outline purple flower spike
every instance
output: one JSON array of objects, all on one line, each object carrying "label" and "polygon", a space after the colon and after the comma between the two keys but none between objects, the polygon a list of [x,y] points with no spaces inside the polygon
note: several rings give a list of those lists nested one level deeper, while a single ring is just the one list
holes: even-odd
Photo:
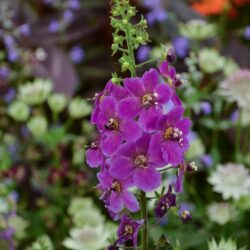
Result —
[{"label": "purple flower spike", "polygon": [[133,246],[137,246],[137,239],[140,227],[142,227],[143,223],[143,220],[134,220],[125,214],[121,217],[121,219],[120,224],[117,232],[118,240],[118,244],[125,244],[129,242],[132,242]]},{"label": "purple flower spike", "polygon": [[139,115],[138,123],[142,127],[144,131],[149,132],[153,132],[156,128],[156,121],[158,117],[162,115],[163,111],[163,107],[170,99],[171,95],[171,91],[167,84],[160,84],[159,79],[159,75],[157,71],[153,69],[144,73],[143,78],[129,78],[125,79],[124,84],[127,90],[131,96],[122,100],[118,106],[118,111],[121,117],[125,119],[129,117]]},{"label": "purple flower spike", "polygon": [[133,142],[139,139],[141,136],[142,131],[137,122],[133,120],[133,116],[129,117],[129,115],[126,120],[119,115],[117,111],[117,103],[114,97],[109,96],[104,98],[100,105],[100,111],[98,115],[97,122],[97,126],[100,132],[103,133],[102,142],[101,144],[104,155],[108,156],[113,154],[118,148],[122,143],[125,140],[129,142]]},{"label": "purple flower spike", "polygon": [[86,152],[86,161],[88,165],[92,168],[96,168],[103,165],[104,161],[104,158],[102,152],[100,148],[99,141],[96,141],[91,143],[87,151]]},{"label": "purple flower spike", "polygon": [[109,161],[110,165],[110,174],[116,178],[125,180],[132,176],[134,181],[134,183],[137,187],[145,192],[149,192],[155,189],[160,185],[161,181],[161,176],[156,168],[166,165],[162,157],[161,152],[158,147],[152,147],[149,134],[144,133],[138,141],[134,143],[127,143],[122,145],[117,152],[117,154],[113,155]]},{"label": "purple flower spike", "polygon": [[172,192],[172,188],[170,185],[169,188],[166,194],[162,196],[156,206],[155,211],[156,217],[161,218],[167,213],[170,208],[171,207],[176,206],[176,194],[175,196]]},{"label": "purple flower spike", "polygon": [[176,166],[184,161],[184,154],[188,147],[188,143],[187,136],[189,132],[189,128],[191,124],[190,120],[186,118],[182,119],[182,117],[184,110],[181,106],[177,106],[167,114],[162,116],[158,121],[157,126],[158,132],[152,136],[152,144],[154,145],[154,149],[160,147],[163,155],[164,160],[168,163]]},{"label": "purple flower spike", "polygon": [[98,178],[100,182],[101,183],[97,186],[104,192],[101,198],[104,202],[106,207],[112,212],[116,214],[122,211],[124,207],[125,207],[131,211],[131,212],[135,212],[139,210],[139,204],[135,196],[130,192],[127,189],[134,186],[134,184],[132,178],[129,178],[125,180],[119,180],[114,178],[109,174],[107,169],[106,168],[103,172],[98,174]]}]

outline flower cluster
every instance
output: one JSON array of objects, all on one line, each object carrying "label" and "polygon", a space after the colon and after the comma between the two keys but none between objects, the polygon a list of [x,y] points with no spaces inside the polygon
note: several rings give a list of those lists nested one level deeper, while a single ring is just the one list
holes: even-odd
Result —
[{"label": "flower cluster", "polygon": [[[173,50],[169,50],[166,60],[159,65],[158,70],[152,69],[144,73],[142,77],[125,78],[123,81],[124,86],[118,86],[109,81],[103,91],[95,96],[95,106],[93,110],[91,120],[96,126],[100,134],[98,140],[90,144],[86,154],[87,162],[90,167],[96,168],[100,166],[102,170],[98,174],[99,183],[98,187],[103,191],[102,199],[113,218],[119,218],[120,213],[125,208],[132,212],[138,211],[140,207],[135,195],[128,190],[133,187],[145,192],[150,192],[159,187],[162,181],[159,170],[168,164],[174,167],[179,167],[179,174],[176,183],[176,191],[182,191],[182,181],[184,172],[197,167],[192,163],[187,165],[184,160],[184,155],[188,148],[188,141],[187,137],[191,123],[189,119],[183,117],[184,110],[178,97],[177,97],[175,89],[182,84],[183,80],[171,64],[175,61],[175,56]],[[161,218],[163,214],[158,210],[164,208],[165,213],[168,208],[175,205],[175,195],[172,194],[170,186],[168,193],[162,197],[156,210],[156,214]],[[119,236],[118,243],[124,243]],[[133,221],[139,225],[142,221]],[[127,231],[133,235],[133,229]],[[170,105],[172,109],[167,109]]]}]

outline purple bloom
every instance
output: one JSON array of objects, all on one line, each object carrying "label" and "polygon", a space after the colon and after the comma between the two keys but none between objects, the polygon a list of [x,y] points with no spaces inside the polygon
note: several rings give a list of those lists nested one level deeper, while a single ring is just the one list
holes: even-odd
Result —
[{"label": "purple bloom", "polygon": [[136,78],[125,78],[124,83],[125,87],[131,96],[124,99],[119,103],[118,108],[119,115],[124,119],[132,116],[133,117],[139,115],[138,124],[142,127],[144,131],[151,132],[155,130],[155,126],[157,118],[162,115],[163,111],[163,107],[169,100],[171,96],[171,91],[169,87],[165,84],[160,84],[159,79],[159,75],[157,71],[153,69],[149,71],[145,72],[142,78],[134,77]]},{"label": "purple bloom", "polygon": [[13,47],[15,42],[14,43],[14,38],[10,35],[5,35],[4,38],[4,43],[6,47],[10,49],[11,48]]},{"label": "purple bloom", "polygon": [[81,47],[77,46],[76,46],[72,48],[70,52],[70,57],[73,63],[77,64],[81,63],[85,56],[85,52],[84,51]]},{"label": "purple bloom", "polygon": [[170,48],[167,53],[166,59],[169,64],[173,64],[174,63],[176,59],[175,50],[172,48]]},{"label": "purple bloom", "polygon": [[104,193],[101,198],[104,202],[107,208],[114,213],[118,213],[122,211],[124,207],[128,208],[130,211],[135,212],[139,210],[139,204],[135,196],[130,192],[127,189],[134,186],[133,179],[129,178],[125,180],[119,180],[112,177],[109,173],[107,169],[97,175],[100,183],[98,186]]},{"label": "purple bloom", "polygon": [[93,168],[96,168],[100,166],[103,166],[104,162],[104,157],[102,152],[100,148],[100,142],[98,141],[96,141],[91,143],[86,152],[86,161],[89,166]]},{"label": "purple bloom", "polygon": [[24,36],[30,36],[31,32],[30,25],[26,23],[26,24],[21,25],[19,28],[20,34],[22,34]]},{"label": "purple bloom", "polygon": [[181,210],[183,211],[179,212],[180,217],[183,223],[187,223],[192,220],[192,217],[190,211],[186,210]]},{"label": "purple bloom", "polygon": [[0,69],[0,78],[1,78],[7,79],[9,76],[9,72],[10,74],[9,68],[5,66],[2,66]]},{"label": "purple bloom", "polygon": [[80,9],[80,4],[79,0],[69,0],[68,3],[68,7],[72,9],[76,10]]},{"label": "purple bloom", "polygon": [[121,217],[121,219],[120,224],[118,228],[117,234],[118,238],[118,243],[123,245],[129,242],[130,242],[134,245],[132,246],[137,246],[137,239],[140,227],[142,227],[143,223],[143,220],[134,220],[125,214]]},{"label": "purple bloom", "polygon": [[178,106],[175,108],[165,115],[164,115],[158,120],[157,125],[158,132],[152,136],[153,144],[155,148],[160,147],[163,155],[164,160],[168,163],[176,166],[184,161],[184,154],[188,147],[188,143],[187,136],[189,132],[189,128],[191,124],[190,120],[186,118],[182,119],[182,116],[184,111],[181,106]]},{"label": "purple bloom", "polygon": [[129,142],[133,142],[140,138],[142,133],[141,129],[137,123],[137,122],[133,120],[133,116],[127,116],[127,119],[123,119],[117,110],[117,103],[114,97],[110,96],[106,96],[103,100],[100,105],[100,111],[97,118],[97,126],[99,130],[103,135],[101,145],[104,155],[110,155],[114,153],[122,143],[125,140]]},{"label": "purple bloom", "polygon": [[118,149],[117,154],[113,155],[109,160],[110,168],[110,173],[113,177],[124,180],[132,176],[134,181],[134,185],[145,192],[149,192],[155,189],[160,185],[161,181],[161,176],[156,168],[163,167],[165,163],[160,152],[159,147],[152,147],[151,142],[151,135],[144,133],[138,141],[134,143],[125,143]]},{"label": "purple bloom", "polygon": [[213,157],[212,159],[211,155],[207,154],[203,154],[205,155],[201,156],[200,160],[203,165],[207,167],[211,167],[213,164]]},{"label": "purple bloom", "polygon": [[247,26],[245,29],[244,33],[244,37],[248,40],[250,40],[250,26]]},{"label": "purple bloom", "polygon": [[179,58],[183,58],[187,56],[190,46],[190,43],[188,39],[183,37],[176,37],[173,41],[173,45],[175,49],[176,53]]},{"label": "purple bloom", "polygon": [[54,33],[58,32],[60,25],[59,27],[59,22],[56,20],[52,20],[49,24],[48,29],[50,33]]},{"label": "purple bloom", "polygon": [[210,103],[206,101],[204,101],[200,103],[200,106],[201,110],[205,115],[209,115],[212,111],[212,107]]},{"label": "purple bloom", "polygon": [[170,208],[171,207],[176,206],[176,195],[172,193],[172,188],[170,185],[169,188],[166,194],[161,197],[158,202],[156,206],[155,211],[156,217],[161,218],[167,213]]},{"label": "purple bloom", "polygon": [[140,46],[137,52],[137,58],[140,63],[143,62],[147,61],[148,60],[150,55],[151,47],[147,45],[143,45],[141,46]]},{"label": "purple bloom", "polygon": [[169,62],[165,61],[163,61],[159,66],[158,68],[165,81],[171,86],[172,91],[172,95],[171,99],[175,105],[181,105],[181,101],[180,100],[176,94],[176,88],[183,84],[184,81],[181,76],[182,75],[176,74],[176,71],[174,67],[170,66]]},{"label": "purple bloom", "polygon": [[8,60],[11,62],[16,62],[19,56],[18,52],[15,48],[11,48],[11,46],[8,50]]},{"label": "purple bloom", "polygon": [[232,122],[236,122],[239,118],[239,111],[238,110],[234,110],[231,115],[230,118],[230,119]]},{"label": "purple bloom", "polygon": [[10,88],[6,94],[4,96],[4,100],[8,103],[9,103],[15,98],[16,94],[16,90],[14,88]]},{"label": "purple bloom", "polygon": [[63,20],[67,23],[69,23],[73,20],[74,16],[73,12],[70,10],[66,10],[65,12],[64,10],[63,16]]}]

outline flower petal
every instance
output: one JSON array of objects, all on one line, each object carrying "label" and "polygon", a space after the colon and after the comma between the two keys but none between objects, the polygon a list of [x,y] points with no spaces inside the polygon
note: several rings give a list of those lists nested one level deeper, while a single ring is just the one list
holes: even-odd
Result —
[{"label": "flower petal", "polygon": [[139,99],[135,97],[128,97],[124,99],[118,104],[118,114],[120,118],[127,119],[133,118],[138,115],[141,108],[141,105]]},{"label": "flower petal", "polygon": [[190,119],[185,118],[183,119],[176,124],[176,127],[179,129],[186,135],[191,131],[189,131],[191,124],[191,123]]},{"label": "flower petal", "polygon": [[102,165],[103,160],[103,156],[101,150],[97,149],[88,149],[86,152],[86,161],[89,166],[93,168],[96,168],[100,166],[101,165]]},{"label": "flower petal", "polygon": [[170,141],[166,141],[161,144],[161,149],[163,154],[163,158],[165,159],[167,163],[173,165],[173,166],[177,166],[179,164],[183,162],[184,158],[184,152],[183,150],[178,143],[178,142],[173,141],[169,140]]},{"label": "flower petal", "polygon": [[120,130],[124,137],[128,142],[133,142],[137,140],[141,137],[142,131],[138,123],[133,120],[128,120],[120,122]]},{"label": "flower petal", "polygon": [[143,83],[142,82],[140,78],[136,77],[137,78],[126,78],[124,81],[124,85],[130,94],[135,96],[139,96],[139,97],[143,96],[145,92]]},{"label": "flower petal", "polygon": [[109,156],[113,154],[118,148],[122,143],[123,139],[123,137],[119,132],[113,131],[114,132],[109,132],[104,135],[101,142],[102,148],[104,155]]},{"label": "flower petal", "polygon": [[110,117],[111,117],[115,116],[116,112],[116,103],[115,99],[111,96],[107,96],[101,101],[100,106],[101,111],[105,113]]},{"label": "flower petal", "polygon": [[159,75],[157,71],[158,70],[152,69],[148,71],[143,74],[142,79],[143,82],[145,87],[146,92],[153,93],[153,92],[155,88],[159,82]]},{"label": "flower petal", "polygon": [[112,192],[110,196],[110,204],[109,208],[112,212],[116,213],[120,212],[123,208],[123,202],[121,194],[116,192]]},{"label": "flower petal", "polygon": [[128,208],[131,212],[135,212],[139,210],[140,208],[139,203],[136,198],[133,194],[127,191],[126,191],[122,193],[122,197],[124,202],[124,206]]},{"label": "flower petal", "polygon": [[137,169],[134,175],[134,177],[135,185],[140,189],[145,192],[150,192],[156,189],[161,183],[161,176],[160,174],[156,169],[148,167],[149,168],[141,169]]},{"label": "flower petal", "polygon": [[133,174],[134,168],[132,160],[130,158],[118,155],[119,156],[112,157],[110,160],[110,167],[109,171],[111,175],[115,178],[123,180],[127,179],[129,176]]},{"label": "flower petal", "polygon": [[157,99],[158,103],[162,104],[166,104],[170,99],[172,94],[172,92],[170,88],[167,84],[160,84],[156,86],[155,91],[157,94],[158,95]]}]

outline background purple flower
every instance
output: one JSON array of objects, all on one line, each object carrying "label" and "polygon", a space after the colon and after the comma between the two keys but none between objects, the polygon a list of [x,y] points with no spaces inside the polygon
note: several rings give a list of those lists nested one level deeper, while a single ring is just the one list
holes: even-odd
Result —
[{"label": "background purple flower", "polygon": [[144,62],[148,60],[150,55],[151,47],[147,45],[144,45],[140,46],[137,52],[137,58],[140,63]]},{"label": "background purple flower", "polygon": [[70,10],[65,10],[63,14],[63,19],[66,23],[70,23],[73,19],[74,17],[74,13]]},{"label": "background purple flower", "polygon": [[19,56],[19,55],[18,51],[14,48],[9,48],[8,51],[8,55],[7,53],[8,57],[8,60],[11,62],[16,62]]},{"label": "background purple flower", "polygon": [[5,95],[4,96],[4,100],[8,103],[9,103],[15,98],[16,94],[16,90],[13,88],[9,88],[9,89]]},{"label": "background purple flower", "polygon": [[68,7],[72,9],[76,10],[80,9],[80,4],[79,0],[69,0],[68,3]]},{"label": "background purple flower", "polygon": [[19,28],[20,34],[24,36],[30,36],[31,32],[30,25],[26,23],[26,24],[21,25]]},{"label": "background purple flower", "polygon": [[57,20],[52,20],[49,24],[48,29],[50,33],[55,33],[59,31],[59,26],[60,28],[59,23]]},{"label": "background purple flower", "polygon": [[210,103],[206,101],[204,101],[200,103],[200,107],[203,114],[204,113],[205,115],[209,115],[212,111],[212,107]]},{"label": "background purple flower", "polygon": [[70,52],[70,57],[73,63],[78,64],[82,62],[85,56],[85,52],[81,47],[77,46],[76,46],[72,48]]},{"label": "background purple flower", "polygon": [[190,48],[190,42],[187,38],[181,37],[176,37],[173,41],[173,45],[175,49],[176,53],[179,58],[182,58],[186,57]]},{"label": "background purple flower", "polygon": [[207,154],[204,154],[204,155],[200,157],[200,160],[202,164],[206,167],[211,167],[213,165],[214,161],[211,155]]},{"label": "background purple flower", "polygon": [[247,26],[244,31],[244,37],[248,40],[250,40],[250,26]]}]

